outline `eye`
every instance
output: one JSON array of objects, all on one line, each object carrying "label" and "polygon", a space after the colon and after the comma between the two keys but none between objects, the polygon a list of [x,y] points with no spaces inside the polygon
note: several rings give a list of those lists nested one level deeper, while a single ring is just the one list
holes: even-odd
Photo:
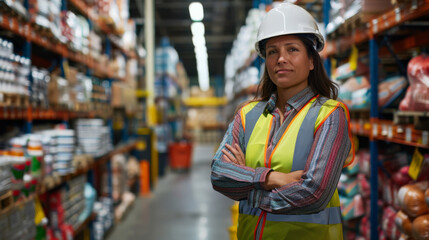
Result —
[{"label": "eye", "polygon": [[294,47],[292,47],[288,49],[290,52],[295,52],[300,50]]},{"label": "eye", "polygon": [[267,55],[271,55],[276,53],[277,51],[274,49],[269,50],[267,51]]}]

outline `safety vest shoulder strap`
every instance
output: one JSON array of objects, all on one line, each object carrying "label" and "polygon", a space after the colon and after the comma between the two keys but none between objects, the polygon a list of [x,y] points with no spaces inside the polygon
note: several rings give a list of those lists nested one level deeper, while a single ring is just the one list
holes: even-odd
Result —
[{"label": "safety vest shoulder strap", "polygon": [[291,171],[302,170],[305,168],[306,160],[310,152],[314,138],[314,134],[316,127],[316,121],[319,115],[320,110],[323,105],[328,99],[324,97],[319,97],[311,106],[304,119],[299,130],[295,146],[294,156],[294,160],[292,166]]},{"label": "safety vest shoulder strap", "polygon": [[245,145],[246,147],[248,143],[251,135],[256,124],[260,116],[264,111],[266,106],[267,101],[261,101],[257,102],[253,102],[247,105],[242,108],[241,113],[242,122],[244,130]]}]

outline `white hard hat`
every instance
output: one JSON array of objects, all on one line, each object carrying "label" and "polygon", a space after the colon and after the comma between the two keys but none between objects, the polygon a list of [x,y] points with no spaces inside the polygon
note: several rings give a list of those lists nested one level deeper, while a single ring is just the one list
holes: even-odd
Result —
[{"label": "white hard hat", "polygon": [[324,46],[324,38],[320,32],[317,24],[311,14],[301,7],[287,2],[285,2],[278,5],[269,11],[261,22],[258,32],[257,39],[255,46],[256,50],[261,57],[265,58],[262,47],[263,40],[266,40],[272,37],[293,34],[303,34],[315,37],[315,49],[320,52]]}]

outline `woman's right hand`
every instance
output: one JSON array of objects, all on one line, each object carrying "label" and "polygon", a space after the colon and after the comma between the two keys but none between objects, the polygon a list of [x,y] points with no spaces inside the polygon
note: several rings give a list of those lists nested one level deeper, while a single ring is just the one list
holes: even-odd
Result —
[{"label": "woman's right hand", "polygon": [[302,169],[297,171],[295,171],[288,173],[284,173],[276,171],[272,171],[267,175],[265,183],[265,189],[267,190],[271,190],[275,188],[278,188],[287,184],[298,181],[300,180],[303,173]]},{"label": "woman's right hand", "polygon": [[[222,152],[225,160],[242,166],[245,166],[245,156],[238,144],[233,145],[235,146],[228,145],[230,144],[225,144],[225,147],[227,148],[222,150]],[[231,152],[228,152],[226,149],[227,149]]]}]

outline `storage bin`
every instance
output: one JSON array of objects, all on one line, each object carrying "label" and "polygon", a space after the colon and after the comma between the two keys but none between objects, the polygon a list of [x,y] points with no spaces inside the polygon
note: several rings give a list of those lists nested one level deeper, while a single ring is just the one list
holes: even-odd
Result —
[{"label": "storage bin", "polygon": [[170,165],[171,169],[178,170],[189,170],[191,166],[192,149],[192,145],[191,143],[183,142],[179,142],[177,143],[173,143],[169,145],[168,150],[168,154],[170,162]]}]

